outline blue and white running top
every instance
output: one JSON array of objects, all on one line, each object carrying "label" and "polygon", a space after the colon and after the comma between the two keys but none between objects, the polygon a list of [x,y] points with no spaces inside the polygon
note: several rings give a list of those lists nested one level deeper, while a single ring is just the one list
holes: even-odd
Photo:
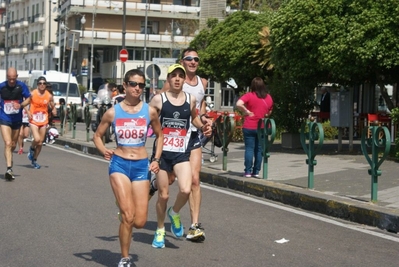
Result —
[{"label": "blue and white running top", "polygon": [[112,122],[112,126],[114,130],[117,145],[121,146],[140,147],[145,145],[147,137],[147,130],[150,123],[149,105],[143,101],[142,109],[137,113],[133,114],[124,111],[119,103],[114,106],[115,112],[114,121]]},{"label": "blue and white running top", "polygon": [[21,81],[17,80],[14,87],[9,86],[7,81],[0,83],[0,120],[13,123],[22,121],[22,113],[21,109],[15,110],[13,104],[15,102],[22,103],[24,99],[29,98],[31,95],[27,86]]}]

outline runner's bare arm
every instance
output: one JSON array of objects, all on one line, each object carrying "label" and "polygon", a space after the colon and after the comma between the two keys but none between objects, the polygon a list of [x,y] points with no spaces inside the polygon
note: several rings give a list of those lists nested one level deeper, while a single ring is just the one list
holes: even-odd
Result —
[{"label": "runner's bare arm", "polygon": [[30,97],[26,98],[20,105],[20,108],[23,108],[30,104],[31,98],[32,97]]},{"label": "runner's bare arm", "polygon": [[155,108],[157,113],[158,113],[158,117],[159,116],[162,106],[162,98],[160,94],[158,94],[154,96],[151,100],[149,104],[151,107]]},{"label": "runner's bare arm", "polygon": [[53,96],[51,96],[50,99],[49,105],[51,109],[54,116],[58,115],[57,114],[57,111],[55,105]]},{"label": "runner's bare arm", "polygon": [[113,107],[112,107],[105,112],[97,129],[93,136],[93,141],[97,149],[100,153],[104,155],[105,160],[110,160],[112,155],[113,155],[113,150],[106,148],[102,140],[102,138],[104,135],[108,126],[109,128],[115,116],[115,111]]},{"label": "runner's bare arm", "polygon": [[200,116],[197,115],[196,104],[195,96],[194,98],[191,94],[190,96],[189,94],[190,98],[191,116],[192,120],[192,124],[197,128],[201,130],[205,136],[210,136],[212,132],[212,129],[210,125],[202,123],[201,120]]},{"label": "runner's bare arm", "polygon": [[165,82],[162,88],[159,93],[160,94],[169,90],[170,89],[170,85],[168,81],[165,81]]},{"label": "runner's bare arm", "polygon": [[[162,131],[158,113],[156,109],[150,105],[149,109],[150,113],[150,118],[151,122],[150,123],[153,130],[156,136],[156,145],[155,158],[160,159],[162,153],[163,145],[163,133]],[[150,170],[155,173],[159,173],[159,162],[153,161],[150,165]]]}]

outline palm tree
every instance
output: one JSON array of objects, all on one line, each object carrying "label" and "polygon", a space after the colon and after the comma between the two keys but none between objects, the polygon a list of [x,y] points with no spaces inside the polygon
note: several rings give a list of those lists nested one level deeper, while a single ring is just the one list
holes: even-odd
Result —
[{"label": "palm tree", "polygon": [[274,67],[272,63],[271,64],[271,59],[272,47],[270,41],[270,31],[269,27],[266,26],[261,29],[263,30],[258,33],[259,35],[259,44],[254,44],[260,46],[254,53],[252,57],[255,59],[252,63],[254,64],[258,64],[261,68],[266,68],[268,71],[273,69]]}]

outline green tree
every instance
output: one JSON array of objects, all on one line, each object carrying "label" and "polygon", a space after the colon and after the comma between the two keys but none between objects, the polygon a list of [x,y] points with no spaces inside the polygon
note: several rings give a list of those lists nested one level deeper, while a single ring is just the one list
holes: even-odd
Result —
[{"label": "green tree", "polygon": [[271,9],[275,10],[279,8],[283,0],[228,0],[227,2],[226,0],[226,4],[232,8],[238,10],[240,7],[240,2],[242,2],[242,6],[243,10],[260,10]]},{"label": "green tree", "polygon": [[254,76],[266,77],[266,71],[255,64],[252,64],[253,59],[252,55],[257,48],[256,43],[259,44],[258,32],[269,22],[271,16],[267,13],[263,13],[259,15],[244,11],[242,12],[236,12],[228,16],[225,21],[220,22],[210,28],[202,30],[198,36],[194,39],[190,45],[198,50],[201,60],[201,66],[200,71],[204,76],[209,77],[218,82],[223,82],[231,78],[235,80],[240,89],[248,85]]},{"label": "green tree", "polygon": [[337,82],[344,85],[368,82],[379,84],[389,109],[393,109],[394,105],[387,95],[384,84],[398,83],[399,67],[399,5],[398,0],[377,1],[373,0],[356,0],[352,1],[340,0],[290,0],[280,8],[271,23],[271,39],[273,48],[272,61],[277,69],[282,73],[283,77],[292,81],[302,81],[318,83],[327,82]]}]

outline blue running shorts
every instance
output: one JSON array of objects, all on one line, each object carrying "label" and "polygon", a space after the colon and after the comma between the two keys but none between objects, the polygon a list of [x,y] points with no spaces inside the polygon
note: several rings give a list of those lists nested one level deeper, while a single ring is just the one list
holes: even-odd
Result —
[{"label": "blue running shorts", "polygon": [[109,169],[109,175],[116,172],[121,173],[125,175],[129,178],[131,182],[138,181],[143,181],[151,179],[151,174],[149,171],[149,161],[147,158],[138,160],[125,159],[121,157],[114,154],[110,160]]}]

